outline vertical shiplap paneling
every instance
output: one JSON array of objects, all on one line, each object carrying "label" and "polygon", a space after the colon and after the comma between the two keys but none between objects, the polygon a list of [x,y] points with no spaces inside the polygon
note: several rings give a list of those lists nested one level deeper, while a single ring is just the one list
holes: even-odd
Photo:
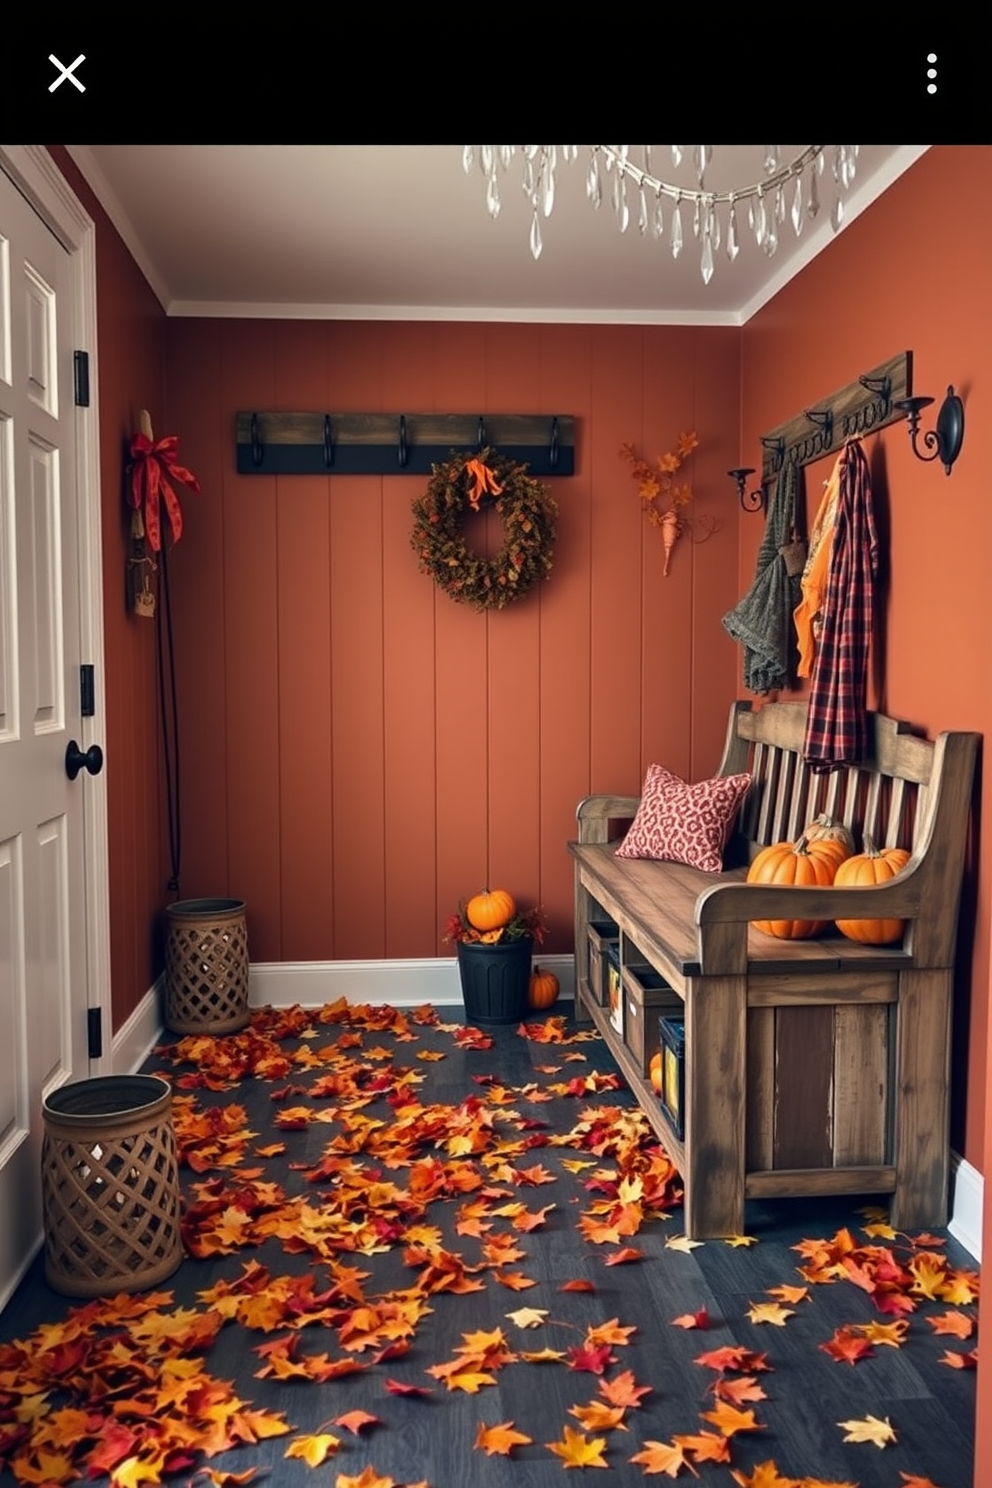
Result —
[{"label": "vertical shiplap paneling", "polygon": [[[278,608],[278,690],[281,911],[281,957],[291,961],[326,957],[333,902],[332,850],[330,568],[329,477],[314,475],[276,479],[276,549]],[[328,360],[328,323],[295,321],[277,325],[275,341],[276,407],[286,410],[327,408]]]},{"label": "vertical shiplap paneling", "polygon": [[[488,705],[489,887],[507,887],[516,899],[532,904],[538,897],[540,878],[540,649],[541,599],[538,589],[503,609],[488,611]],[[486,328],[486,407],[492,411],[529,411],[535,409],[540,395],[540,329],[535,326],[492,325]],[[503,525],[494,518],[491,523],[494,556],[504,539]]]},{"label": "vertical shiplap paneling", "polygon": [[180,320],[170,324],[168,343],[168,432],[178,433],[182,460],[198,477],[201,495],[184,500],[184,538],[170,560],[180,733],[182,850],[181,893],[184,898],[228,896],[235,892],[231,885],[229,863],[229,795],[227,787],[227,741],[226,676],[229,638],[237,646],[239,635],[228,638],[225,625],[226,545],[227,523],[237,519],[235,504],[225,500],[226,485],[234,466],[234,408],[228,403],[221,377],[223,342],[220,322],[206,320]]},{"label": "vertical shiplap paneling", "polygon": [[[625,501],[637,509],[641,528],[643,587],[643,616],[641,678],[641,770],[655,760],[683,777],[689,770],[689,733],[685,725],[689,716],[693,638],[694,553],[691,529],[682,535],[671,554],[668,575],[664,576],[664,549],[661,530],[648,521],[638,487],[626,462],[618,461],[618,481]],[[659,455],[676,449],[679,435],[694,428],[693,388],[696,334],[690,327],[650,328],[644,330],[643,416],[640,426],[628,436],[638,455],[653,463]],[[676,483],[698,484],[694,456],[675,475]],[[684,510],[691,518],[692,502]],[[654,505],[665,508],[661,497]]]},{"label": "vertical shiplap paneling", "polygon": [[[738,601],[738,504],[735,484],[726,473],[741,462],[739,421],[736,415],[739,386],[741,330],[734,328],[713,328],[705,336],[695,335],[694,423],[701,440],[693,459],[695,514],[700,521],[710,517],[718,526],[712,537],[691,549],[693,572],[690,728],[690,777],[695,780],[711,776],[722,756],[728,714],[728,697],[734,696],[741,673],[742,653],[723,628],[722,617]],[[763,516],[758,513],[744,519],[763,529]],[[741,463],[758,466],[761,456],[756,453]]]},{"label": "vertical shiplap paneling", "polygon": [[[425,478],[396,475],[382,480],[383,506],[382,556],[383,576],[383,720],[385,855],[385,954],[389,956],[435,955],[438,927],[435,891],[437,807],[435,777],[436,741],[434,598],[430,581],[419,573],[410,541],[413,499],[425,489]],[[396,327],[383,368],[382,404],[387,411],[430,411],[433,397],[433,326],[415,323]]]},{"label": "vertical shiplap paneling", "polygon": [[[278,960],[282,953],[280,876],[279,717],[276,479],[269,475],[238,476],[233,469],[233,435],[230,431],[232,458],[225,477],[224,588],[225,693],[227,724],[226,753],[230,892],[246,901],[251,956],[257,960]],[[232,324],[225,335],[222,362],[223,396],[229,410],[275,406],[275,326],[263,321],[256,325]]]},{"label": "vertical shiplap paneling", "polygon": [[[686,758],[692,724],[684,688],[643,704],[655,661],[648,641],[672,604],[677,626],[718,625],[698,579],[690,603],[671,580],[644,581],[654,545],[618,445],[650,429],[649,407],[684,396],[665,368],[682,369],[700,332],[614,327],[328,324],[324,327],[218,322],[210,330],[176,332],[172,367],[193,439],[183,447],[202,479],[223,473],[223,527],[218,533],[207,496],[196,508],[182,563],[192,594],[182,664],[195,713],[217,733],[220,746],[196,766],[193,791],[213,828],[219,793],[231,815],[216,831],[191,833],[189,893],[236,892],[248,898],[253,957],[363,959],[436,953],[446,917],[461,899],[497,878],[525,900],[543,902],[552,926],[549,950],[567,950],[571,940],[571,872],[564,844],[574,833],[574,805],[591,790],[637,790],[650,740]],[[409,545],[412,500],[427,484],[421,477],[337,477],[309,479],[232,477],[235,410],[250,406],[377,410],[563,412],[578,418],[578,474],[555,485],[561,507],[556,562],[550,582],[503,612],[478,613],[449,599],[420,573]],[[216,860],[218,836],[232,864],[223,886],[204,881],[203,863]],[[665,410],[654,443],[692,421],[691,406],[682,419]],[[503,529],[491,518],[471,534],[488,551]],[[235,732],[246,736],[256,756],[239,758]],[[219,724],[212,711],[217,687],[228,702]],[[680,668],[699,637],[677,647]],[[223,646],[211,650],[206,638],[219,627]],[[722,416],[736,418],[736,388]],[[697,553],[682,546],[676,564]]]},{"label": "vertical shiplap paneling", "polygon": [[643,373],[643,330],[637,327],[598,327],[592,373],[591,430],[592,527],[591,644],[590,661],[592,758],[591,783],[592,791],[638,791],[641,781],[640,741],[642,654],[642,515],[626,489],[630,477],[617,456],[618,449],[642,423]]},{"label": "vertical shiplap paneling", "polygon": [[[436,588],[427,576],[417,575],[432,592],[435,619],[436,671],[436,878],[438,934],[460,901],[486,885],[489,868],[488,809],[487,783],[489,774],[487,616],[453,600]],[[434,327],[433,406],[439,411],[486,407],[485,360],[478,350],[483,345],[484,328],[471,325],[440,324]],[[451,954],[451,946],[438,945],[441,952]]]},{"label": "vertical shiplap paneling", "polygon": [[[330,485],[331,665],[331,759],[333,798],[333,956],[342,959],[382,957],[385,953],[385,820],[383,726],[384,709],[382,506],[382,477],[334,477]],[[369,411],[381,408],[385,334],[383,326],[344,322],[331,327],[330,401],[335,409]]]},{"label": "vertical shiplap paneling", "polygon": [[588,792],[590,773],[590,593],[591,571],[590,530],[590,401],[592,334],[588,326],[541,328],[541,382],[538,405],[540,412],[570,414],[577,418],[575,475],[549,482],[559,507],[554,568],[547,584],[542,587],[540,606],[540,693],[537,726],[540,740],[540,898],[548,918],[549,944],[568,946],[571,940],[573,866],[565,845],[576,836],[575,811],[578,801]]}]

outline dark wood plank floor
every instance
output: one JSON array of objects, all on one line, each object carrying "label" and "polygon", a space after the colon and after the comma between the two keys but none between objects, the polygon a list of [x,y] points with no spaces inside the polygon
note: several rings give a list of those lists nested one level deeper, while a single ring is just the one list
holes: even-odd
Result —
[{"label": "dark wood plank floor", "polygon": [[[830,1238],[845,1226],[865,1244],[863,1199],[750,1204],[747,1227],[757,1243],[740,1248],[713,1241],[683,1253],[665,1244],[682,1229],[679,1208],[648,1224],[629,1242],[645,1253],[639,1262],[607,1267],[604,1248],[589,1244],[575,1224],[594,1198],[583,1185],[592,1169],[571,1173],[562,1163],[579,1155],[571,1148],[536,1144],[517,1167],[541,1163],[555,1176],[555,1183],[516,1189],[531,1210],[554,1203],[543,1228],[515,1235],[526,1257],[514,1265],[537,1283],[525,1291],[510,1290],[484,1271],[481,1291],[434,1295],[406,1355],[325,1384],[256,1378],[265,1334],[227,1325],[204,1363],[214,1377],[235,1381],[238,1395],[258,1407],[285,1412],[294,1436],[311,1432],[341,1413],[364,1409],[381,1423],[355,1437],[343,1431],[339,1453],[317,1471],[284,1456],[289,1437],[278,1437],[212,1458],[206,1466],[238,1472],[264,1467],[274,1485],[335,1484],[338,1473],[357,1477],[369,1463],[398,1486],[426,1480],[434,1488],[539,1488],[560,1483],[563,1464],[546,1446],[580,1424],[568,1410],[596,1399],[601,1376],[549,1362],[505,1364],[477,1394],[449,1390],[426,1370],[453,1357],[469,1332],[502,1328],[513,1350],[568,1349],[611,1318],[637,1329],[602,1376],[608,1380],[627,1370],[652,1391],[625,1418],[626,1431],[606,1431],[604,1483],[643,1483],[645,1470],[629,1461],[646,1443],[716,1429],[700,1415],[713,1407],[713,1372],[696,1362],[701,1353],[732,1345],[767,1355],[768,1370],[759,1377],[767,1397],[751,1406],[762,1429],[731,1437],[731,1464],[699,1463],[699,1483],[732,1486],[772,1459],[784,1479],[875,1488],[905,1488],[903,1474],[929,1480],[939,1488],[972,1488],[975,1374],[939,1363],[946,1349],[964,1353],[977,1343],[939,1335],[925,1320],[949,1305],[927,1302],[914,1313],[902,1348],[880,1346],[857,1364],[838,1363],[820,1348],[842,1326],[883,1320],[864,1291],[848,1282],[814,1286],[783,1327],[752,1323],[746,1313],[774,1287],[800,1284],[798,1241]],[[449,1028],[416,1026],[414,1042],[398,1041],[388,1030],[361,1034],[363,1048],[390,1048],[395,1066],[415,1067],[427,1077],[416,1091],[420,1102],[459,1104],[487,1091],[476,1077],[494,1075],[515,1092],[512,1110],[545,1124],[545,1134],[570,1131],[585,1105],[634,1104],[625,1090],[533,1103],[528,1094],[592,1069],[615,1070],[600,1041],[560,1045],[532,1042],[510,1027],[490,1027],[490,1049],[461,1049]],[[166,1285],[177,1307],[202,1307],[198,1294],[257,1259],[278,1276],[320,1268],[273,1241],[230,1257],[186,1261]],[[35,1327],[62,1318],[73,1304],[46,1287],[40,1259],[0,1319],[0,1343],[29,1339]],[[287,1153],[265,1160],[265,1177],[296,1193],[308,1187],[298,1167],[316,1161],[340,1128],[314,1123],[303,1130],[276,1134]],[[235,1091],[196,1091],[203,1105],[243,1103],[258,1147],[270,1139],[275,1082],[248,1078]],[[367,1297],[411,1286],[415,1278],[395,1244],[379,1254],[346,1258],[367,1273]],[[509,1422],[534,1440],[508,1457],[485,1455],[473,1447],[479,1423]],[[898,1439],[894,1445],[846,1444],[837,1423],[870,1415],[889,1419]],[[455,1233],[455,1202],[433,1204],[427,1222],[440,1226],[449,1249],[477,1261],[480,1241]],[[337,1338],[308,1328],[301,1351],[341,1357]],[[939,1249],[951,1266],[974,1271],[976,1262],[943,1232]],[[523,1330],[507,1317],[522,1306],[548,1311],[543,1325]],[[711,1324],[707,1331],[673,1326],[673,1318],[706,1308]],[[429,1395],[405,1397],[387,1392],[387,1377],[431,1390]],[[174,1077],[189,1072],[156,1055],[145,1068]],[[315,1024],[314,1049],[336,1040],[343,1029]],[[388,1122],[393,1114],[384,1100],[366,1108],[366,1115]],[[593,1283],[592,1292],[561,1292],[562,1283],[579,1279]],[[305,1088],[324,1071],[289,1077]],[[398,1169],[383,1176],[402,1185],[405,1173]],[[444,1054],[432,1063],[416,1059],[423,1052]],[[174,1480],[190,1482],[194,1468]],[[200,1179],[186,1171],[184,1186]],[[696,1481],[685,1468],[678,1480]]]}]

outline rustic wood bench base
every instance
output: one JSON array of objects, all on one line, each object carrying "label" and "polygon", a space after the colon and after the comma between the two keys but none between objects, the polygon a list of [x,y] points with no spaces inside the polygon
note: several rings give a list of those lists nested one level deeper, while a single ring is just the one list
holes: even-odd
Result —
[{"label": "rustic wood bench base", "polygon": [[[890,1221],[901,1229],[945,1224],[949,1163],[948,1098],[954,952],[977,735],[947,732],[931,744],[880,715],[872,717],[873,754],[858,768],[812,778],[801,764],[804,704],[769,704],[756,713],[741,703],[734,708],[721,775],[751,769],[753,783],[727,856],[740,865],[716,875],[668,862],[617,859],[615,838],[637,810],[637,798],[592,796],[578,806],[579,841],[569,845],[575,861],[576,1013],[594,1021],[683,1177],[686,1234],[705,1239],[743,1233],[746,1199],[843,1194],[890,1194]],[[859,888],[796,889],[745,883],[746,864],[764,844],[793,838],[822,809],[881,844],[911,847],[910,865],[888,884]],[[646,1076],[646,1020],[660,1013],[639,991],[645,968],[661,975],[668,993],[661,1011],[677,1006],[684,1017],[683,1135],[679,1136]],[[873,947],[846,939],[834,930],[812,941],[775,940],[750,926],[752,919],[833,919],[901,917],[907,924],[901,945]],[[609,1016],[603,945],[611,930],[621,983],[620,1017]]]}]

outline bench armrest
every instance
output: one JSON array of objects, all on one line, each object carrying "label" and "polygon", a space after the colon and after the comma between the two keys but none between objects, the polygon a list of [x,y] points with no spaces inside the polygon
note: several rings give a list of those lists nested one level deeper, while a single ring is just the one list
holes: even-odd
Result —
[{"label": "bench armrest", "polygon": [[593,795],[582,799],[576,810],[580,843],[598,844],[610,841],[610,824],[617,820],[632,820],[636,814],[640,801],[639,797],[608,795]]},{"label": "bench armrest", "polygon": [[704,974],[744,974],[747,966],[747,924],[754,920],[815,920],[900,918],[911,921],[918,917],[924,880],[916,859],[887,883],[856,886],[789,886],[755,883],[718,884],[704,891],[696,901],[695,916],[699,945],[700,961]]}]

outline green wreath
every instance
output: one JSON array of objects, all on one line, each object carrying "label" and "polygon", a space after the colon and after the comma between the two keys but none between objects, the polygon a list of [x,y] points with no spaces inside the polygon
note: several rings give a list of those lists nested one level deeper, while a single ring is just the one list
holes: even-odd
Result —
[{"label": "green wreath", "polygon": [[[413,502],[414,526],[411,542],[421,568],[453,599],[480,610],[499,609],[525,594],[535,583],[547,578],[552,567],[557,505],[545,486],[527,473],[527,468],[485,448],[474,455],[454,454],[443,465],[435,465],[425,494]],[[460,529],[466,509],[477,511],[490,506],[502,518],[504,538],[500,551],[491,559],[482,558],[468,547]]]}]

